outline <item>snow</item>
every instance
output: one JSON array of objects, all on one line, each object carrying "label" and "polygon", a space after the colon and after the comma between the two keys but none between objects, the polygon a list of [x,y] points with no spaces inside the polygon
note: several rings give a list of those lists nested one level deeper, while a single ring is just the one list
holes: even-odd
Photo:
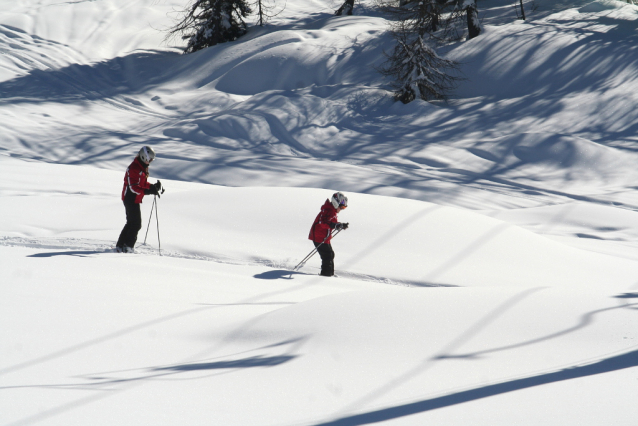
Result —
[{"label": "snow", "polygon": [[[246,37],[185,56],[163,34],[186,0],[115,0],[62,2],[55,0],[0,0],[0,343],[0,425],[116,424],[335,425],[387,424],[398,425],[635,425],[638,412],[638,278],[636,137],[638,77],[636,47],[638,7],[619,1],[535,1],[536,11],[525,2],[527,21],[516,21],[511,1],[478,1],[483,33],[474,39],[451,44],[437,53],[459,61],[466,79],[447,102],[394,104],[388,83],[375,69],[392,46],[385,20],[367,0],[355,5],[353,16],[333,17],[337,4],[326,0],[292,1],[265,28],[251,26]],[[116,254],[111,250],[125,220],[120,195],[124,170],[142,145],[149,144],[158,154],[151,168],[151,183],[160,178],[167,190],[157,202],[158,218],[151,214],[152,197],[142,203],[143,226],[135,255]],[[351,227],[334,238],[337,278],[320,278],[317,255],[296,273],[291,270],[312,248],[307,232],[322,203],[337,189],[349,197],[349,207],[338,216]]]}]

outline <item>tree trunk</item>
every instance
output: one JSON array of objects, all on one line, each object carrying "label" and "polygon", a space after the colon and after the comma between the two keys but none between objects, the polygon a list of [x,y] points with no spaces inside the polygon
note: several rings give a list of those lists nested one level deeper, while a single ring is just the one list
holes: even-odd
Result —
[{"label": "tree trunk", "polygon": [[467,7],[466,11],[467,15],[468,39],[471,39],[478,36],[481,31],[476,3],[475,0],[471,5]]},{"label": "tree trunk", "polygon": [[353,13],[354,4],[354,0],[345,0],[345,1],[341,7],[336,11],[335,16],[341,16],[345,13],[347,15],[352,15]]},{"label": "tree trunk", "polygon": [[258,0],[258,15],[259,19],[258,21],[258,25],[263,27],[264,25],[264,13],[262,9],[262,0]]},{"label": "tree trunk", "polygon": [[525,13],[524,11],[523,0],[520,0],[520,5],[522,16],[522,20],[526,20]]}]

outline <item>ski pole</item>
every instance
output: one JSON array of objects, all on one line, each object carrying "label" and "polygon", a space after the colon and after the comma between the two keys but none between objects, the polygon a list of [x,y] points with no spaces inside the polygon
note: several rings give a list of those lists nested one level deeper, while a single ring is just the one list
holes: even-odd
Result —
[{"label": "ski pole", "polygon": [[157,228],[158,240],[159,254],[161,257],[161,245],[159,228],[158,209],[157,205],[159,204],[156,202],[155,201],[155,197],[154,195],[154,200],[155,212]]},{"label": "ski pole", "polygon": [[325,243],[329,236],[332,236],[332,238],[334,238],[338,235],[341,230],[339,230],[333,235],[332,234],[332,230],[324,239],[324,240],[309,253],[294,269],[293,267],[293,272],[298,270],[304,264],[317,252],[319,247]]},{"label": "ski pole", "polygon": [[330,233],[326,235],[326,236],[323,241],[308,254],[294,269],[293,267],[293,271],[296,271],[304,264],[318,251],[318,247],[322,245],[327,239],[331,234],[331,230]]},{"label": "ski pole", "polygon": [[153,211],[154,206],[156,201],[154,196],[153,206],[152,204],[151,210],[147,227],[147,229],[143,245],[146,245],[146,242],[149,229],[150,225],[150,221],[152,217]]}]

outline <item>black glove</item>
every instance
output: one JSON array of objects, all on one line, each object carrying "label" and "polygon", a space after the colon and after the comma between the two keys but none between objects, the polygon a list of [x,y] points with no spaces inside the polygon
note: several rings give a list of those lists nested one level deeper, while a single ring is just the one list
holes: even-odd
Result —
[{"label": "black glove", "polygon": [[145,192],[146,195],[156,195],[161,197],[161,193],[165,192],[164,191],[161,185],[161,181],[160,183],[159,179],[156,183],[151,185]]},{"label": "black glove", "polygon": [[349,224],[347,223],[336,223],[335,226],[335,230],[344,230],[348,228]]},{"label": "black glove", "polygon": [[155,184],[150,187],[152,187],[154,192],[151,192],[161,198],[161,194],[163,194],[165,190],[164,189],[162,186],[160,181],[158,180]]}]

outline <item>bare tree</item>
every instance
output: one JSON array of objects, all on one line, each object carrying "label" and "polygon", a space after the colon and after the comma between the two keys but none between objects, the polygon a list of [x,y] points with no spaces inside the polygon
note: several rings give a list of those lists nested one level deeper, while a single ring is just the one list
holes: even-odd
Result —
[{"label": "bare tree", "polygon": [[519,19],[526,20],[523,2],[523,0],[519,0],[521,13],[521,16],[518,15],[518,8],[516,5],[516,3],[514,3],[514,6],[516,10],[517,18]]},{"label": "bare tree", "polygon": [[381,2],[381,9],[392,17],[396,23],[392,26],[396,30],[398,26],[400,31],[415,32],[422,36],[427,33],[433,36],[441,28],[441,14],[449,0],[399,0],[398,5],[395,1]]},{"label": "bare tree", "polygon": [[415,32],[422,36],[428,34],[428,38],[432,38],[444,42],[459,39],[463,33],[458,31],[459,23],[463,20],[468,30],[468,38],[473,38],[480,34],[481,29],[475,0],[397,0],[380,0],[381,9],[390,14],[405,30]]},{"label": "bare tree", "polygon": [[253,8],[256,9],[257,19],[257,25],[261,26],[265,25],[267,21],[276,16],[280,13],[285,9],[285,5],[279,12],[275,13],[273,12],[277,6],[275,0],[255,0],[252,4]]}]

